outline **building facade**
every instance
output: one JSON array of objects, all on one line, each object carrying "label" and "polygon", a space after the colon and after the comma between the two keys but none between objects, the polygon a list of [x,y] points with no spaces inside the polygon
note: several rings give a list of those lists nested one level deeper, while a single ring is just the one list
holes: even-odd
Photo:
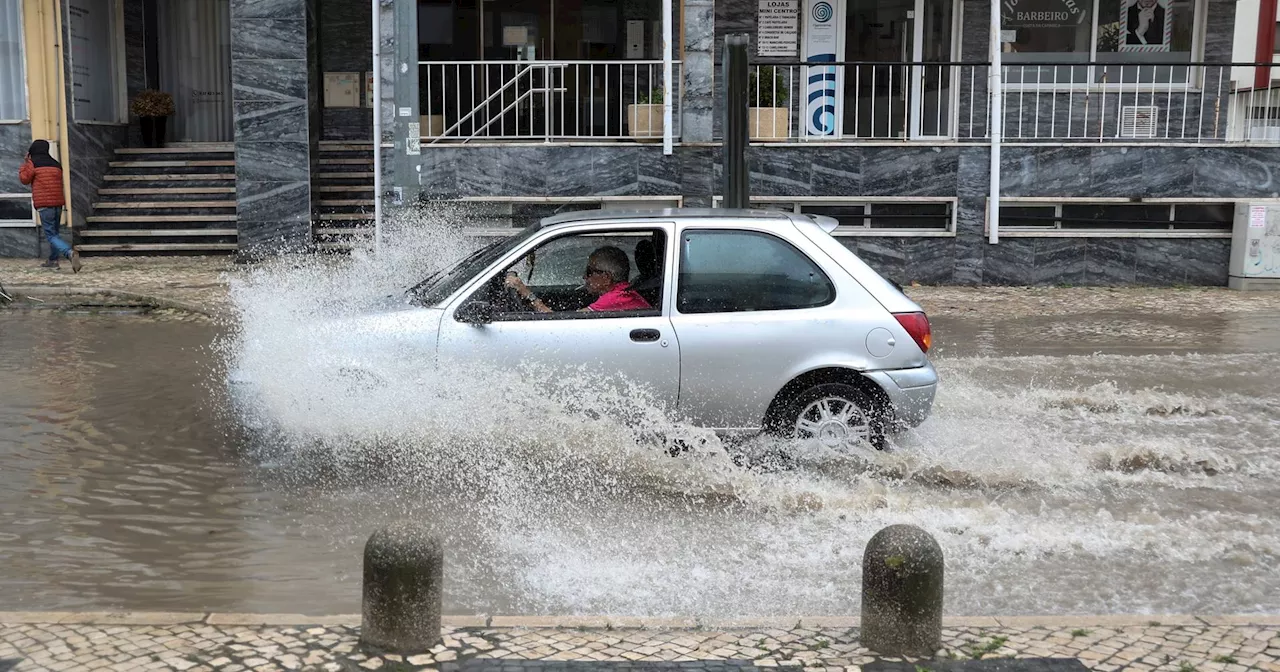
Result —
[{"label": "building facade", "polygon": [[[1005,0],[1001,8],[1002,92],[999,228],[993,237],[987,199],[991,190],[990,6],[986,0],[668,0],[394,0],[381,0],[379,6],[383,197],[386,209],[470,201],[477,229],[499,236],[546,214],[579,208],[720,205],[720,68],[722,37],[740,33],[751,37],[750,192],[757,206],[827,214],[841,220],[837,235],[878,270],[900,283],[1225,285],[1235,203],[1280,201],[1280,109],[1252,63],[1233,59],[1239,22],[1236,0]],[[198,251],[205,240],[215,250],[338,249],[367,239],[372,227],[372,11],[364,0],[59,0],[60,11],[35,14],[36,0],[0,0],[0,7],[21,9],[27,55],[40,47],[33,28],[63,37],[71,49],[47,57],[63,83],[38,129],[35,103],[26,119],[0,123],[0,197],[20,204],[15,165],[34,132],[60,132],[71,179],[71,219],[83,250],[101,253],[151,251],[147,244],[121,237],[114,213],[137,204],[112,203],[116,184],[157,170],[126,159],[166,163],[139,147],[124,101],[143,88],[163,88],[178,100],[166,150],[198,189],[221,190],[210,222],[191,220],[215,205],[146,211],[161,233],[145,233],[152,247]],[[34,256],[35,228],[20,226],[11,206],[0,252]],[[107,12],[111,21],[85,19],[93,11]],[[165,227],[193,235],[165,238]]]}]

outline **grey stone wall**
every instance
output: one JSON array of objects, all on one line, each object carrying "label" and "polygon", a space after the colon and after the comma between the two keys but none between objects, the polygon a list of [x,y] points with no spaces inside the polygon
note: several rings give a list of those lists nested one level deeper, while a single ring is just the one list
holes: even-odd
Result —
[{"label": "grey stone wall", "polygon": [[306,248],[311,244],[311,195],[310,180],[313,150],[311,128],[314,81],[313,46],[307,0],[231,0],[232,43],[231,50],[235,136],[237,204],[239,247],[243,253]]},{"label": "grey stone wall", "polygon": [[[371,70],[371,19],[369,3],[349,0],[319,0],[319,21],[320,67],[323,72],[366,72]],[[323,108],[323,139],[340,140],[370,140],[372,131],[372,108]]]},{"label": "grey stone wall", "polygon": [[[29,187],[21,184],[18,175],[23,159],[31,141],[31,131],[29,123],[0,124],[0,193],[29,193]],[[34,226],[25,228],[0,228],[0,257],[36,257],[39,247],[38,230]]]}]

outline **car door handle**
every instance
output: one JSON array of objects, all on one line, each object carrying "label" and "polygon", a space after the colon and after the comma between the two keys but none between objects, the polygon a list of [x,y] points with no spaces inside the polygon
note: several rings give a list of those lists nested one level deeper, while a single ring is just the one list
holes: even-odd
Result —
[{"label": "car door handle", "polygon": [[637,342],[653,342],[659,340],[660,336],[659,330],[655,329],[635,329],[630,332],[630,339]]}]

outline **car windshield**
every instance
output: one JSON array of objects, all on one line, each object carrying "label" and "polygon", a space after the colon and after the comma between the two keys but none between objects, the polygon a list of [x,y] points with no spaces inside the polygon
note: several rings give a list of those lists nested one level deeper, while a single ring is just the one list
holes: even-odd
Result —
[{"label": "car windshield", "polygon": [[493,242],[480,248],[456,263],[436,271],[407,291],[410,300],[422,306],[438,306],[482,270],[512,249],[518,246],[538,231],[538,227],[528,227],[515,236]]}]

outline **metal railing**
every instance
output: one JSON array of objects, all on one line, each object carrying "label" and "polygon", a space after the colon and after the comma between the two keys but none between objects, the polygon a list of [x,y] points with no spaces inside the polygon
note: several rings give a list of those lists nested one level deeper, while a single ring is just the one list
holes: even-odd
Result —
[{"label": "metal railing", "polygon": [[[424,61],[419,63],[422,121],[421,135],[425,145],[474,141],[570,141],[611,140],[662,141],[664,136],[663,61]],[[679,138],[680,62],[672,64],[672,135]]]},{"label": "metal railing", "polygon": [[[1251,89],[1255,71],[1267,64],[1211,63],[1166,63],[1146,64],[1073,62],[1007,63],[1002,64],[1003,140],[1017,142],[1177,141],[1182,142],[1280,142],[1280,93],[1269,89]],[[984,63],[873,62],[752,64],[750,73],[748,128],[753,141],[800,142],[840,140],[953,141],[982,141],[990,138],[989,65]],[[1280,78],[1280,66],[1272,72]]]}]

